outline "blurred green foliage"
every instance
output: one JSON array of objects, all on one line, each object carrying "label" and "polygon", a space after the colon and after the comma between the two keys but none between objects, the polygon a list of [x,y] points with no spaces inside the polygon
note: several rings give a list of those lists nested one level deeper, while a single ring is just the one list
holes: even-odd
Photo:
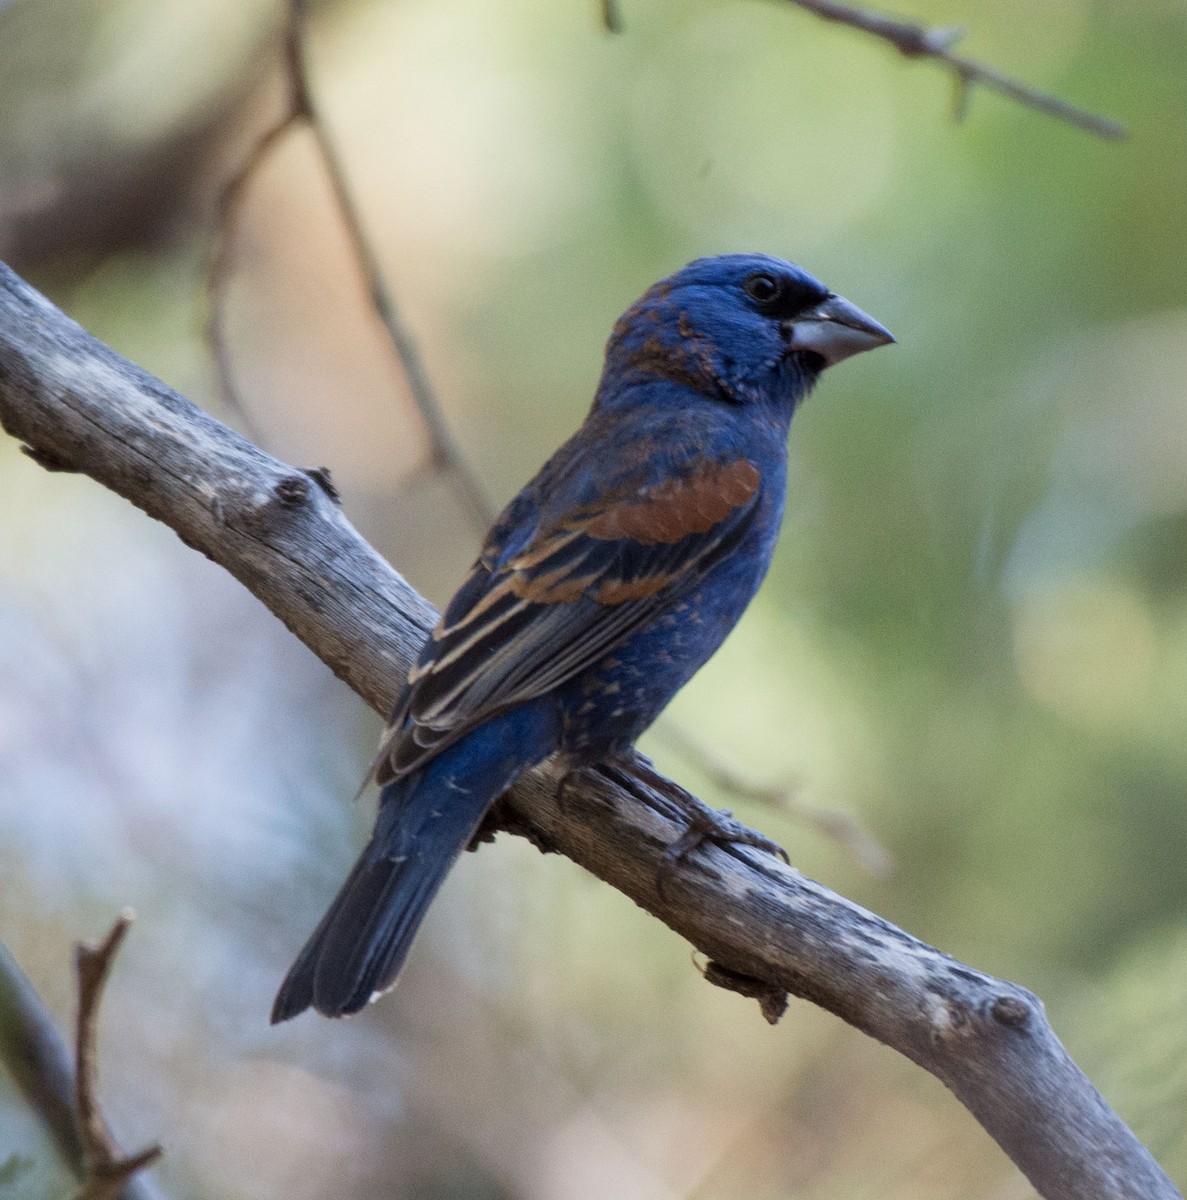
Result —
[{"label": "blurred green foliage", "polygon": [[[650,282],[699,254],[754,248],[794,258],[894,329],[900,345],[832,372],[794,422],[789,517],[769,583],[733,638],[674,705],[670,719],[757,782],[794,782],[804,800],[854,814],[891,850],[897,868],[878,880],[817,831],[717,792],[656,733],[647,746],[665,768],[787,843],[796,865],[961,958],[1037,989],[1073,1053],[1181,1183],[1187,1182],[1187,98],[1187,16],[1178,2],[912,0],[914,18],[969,25],[968,53],[1127,123],[1129,140],[1108,145],[984,93],[957,125],[943,72],[777,2],[623,3],[624,34],[601,34],[595,5],[505,0],[353,0],[317,8],[310,46],[316,88],[374,238],[465,452],[494,495],[509,497],[585,412],[612,320]],[[160,1138],[170,1150],[161,1175],[174,1196],[675,1197],[822,1200],[1028,1196],[1026,1187],[953,1099],[907,1064],[803,1004],[772,1032],[749,1005],[704,986],[674,936],[571,867],[504,841],[461,864],[398,992],[358,1022],[265,1029],[268,997],[368,821],[343,805],[367,756],[372,720],[228,580],[86,480],[48,477],[8,446],[0,448],[0,931],[62,1015],[69,1011],[66,946],[130,900],[143,912],[105,1014],[110,1105],[131,1143]],[[278,106],[273,4],[18,0],[0,13],[0,252],[95,332],[236,424],[217,392],[202,336],[217,190]],[[455,584],[477,540],[446,481],[417,476],[424,436],[363,296],[308,136],[294,133],[262,167],[236,226],[227,307],[236,367],[253,425],[276,454],[333,469],[352,519],[437,601]],[[49,1194],[46,1165],[12,1096],[1,1092],[0,1196]]]}]

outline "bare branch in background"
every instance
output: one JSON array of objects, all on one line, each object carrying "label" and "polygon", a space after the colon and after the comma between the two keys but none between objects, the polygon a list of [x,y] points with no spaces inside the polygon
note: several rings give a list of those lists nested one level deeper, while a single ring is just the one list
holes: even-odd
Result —
[{"label": "bare branch in background", "polygon": [[[953,49],[966,34],[964,28],[952,26],[931,27],[833,0],[786,0],[791,4],[812,13],[824,20],[845,25],[886,41],[905,57],[931,59],[949,68],[957,85],[954,113],[958,121],[967,114],[972,87],[979,86],[995,91],[1020,104],[1106,140],[1123,140],[1127,135],[1124,125],[1063,100],[1055,95],[1022,83],[991,65],[955,53]],[[606,32],[620,33],[623,27],[616,0],[601,0],[601,20]]]},{"label": "bare branch in background", "polygon": [[283,39],[283,56],[289,91],[286,114],[262,135],[224,190],[219,213],[219,246],[208,277],[209,312],[208,337],[227,404],[243,417],[246,411],[235,384],[224,326],[225,290],[231,267],[229,248],[231,227],[243,197],[263,162],[284,134],[298,124],[306,125],[313,135],[372,306],[384,328],[405,377],[411,397],[425,425],[429,440],[429,471],[443,473],[449,478],[480,536],[496,514],[474,471],[456,444],[414,338],[404,322],[364,226],[336,146],[315,103],[305,59],[304,36],[307,0],[289,0]]},{"label": "bare branch in background", "polygon": [[85,1167],[85,1179],[74,1200],[117,1200],[131,1178],[162,1156],[161,1146],[155,1145],[126,1157],[116,1143],[102,1115],[98,1102],[97,1023],[104,987],[114,958],[134,918],[130,910],[124,910],[102,942],[97,945],[79,944],[76,948],[76,970],[78,985],[78,1010],[76,1026],[76,1058],[75,1105]]},{"label": "bare branch in background", "polygon": [[[631,771],[608,768],[581,772],[567,788],[572,801],[559,804],[556,766],[548,762],[519,781],[504,801],[512,824],[543,848],[563,854],[624,893],[707,956],[711,981],[753,997],[774,1017],[780,992],[808,999],[908,1057],[947,1084],[1047,1200],[1182,1200],[1173,1184],[1067,1055],[1033,994],[965,966],[750,846],[703,845],[673,864],[668,852],[686,831],[686,819],[667,788],[650,787]],[[389,707],[435,616],[431,607],[359,536],[315,478],[274,459],[82,330],[7,268],[0,266],[0,426],[55,462],[83,471],[173,528],[183,540],[232,572],[325,662],[382,713]]]},{"label": "bare branch in background", "polygon": [[224,405],[235,413],[242,428],[258,443],[264,443],[262,431],[240,393],[235,375],[225,320],[226,291],[233,267],[232,234],[250,183],[259,168],[282,138],[302,121],[301,115],[293,108],[265,132],[252,148],[232,177],[223,187],[218,204],[218,240],[207,278],[208,306],[206,328],[206,339],[213,358]]},{"label": "bare branch in background", "polygon": [[[93,1200],[97,1193],[89,1192],[88,1137],[76,1115],[79,1111],[77,1088],[82,1086],[72,1055],[46,1005],[7,949],[0,943],[0,1060],[7,1068],[32,1110],[38,1114],[71,1171],[83,1182],[83,1193]],[[160,1193],[144,1175],[125,1177],[120,1188],[98,1195],[120,1196],[122,1200],[160,1200]],[[94,1024],[99,996],[97,990],[89,1004],[90,1074],[87,1096],[88,1109],[97,1117],[98,1111],[94,1098]],[[108,1141],[113,1158],[120,1159],[119,1151]],[[80,986],[79,1021],[83,1019],[83,1002]]]},{"label": "bare branch in background", "polygon": [[1107,140],[1116,141],[1126,138],[1126,128],[1117,122],[1069,103],[1051,94],[1024,84],[988,64],[954,53],[953,48],[963,37],[965,31],[958,27],[929,27],[833,0],[787,0],[792,4],[828,21],[843,24],[870,34],[887,42],[907,58],[930,58],[952,71],[958,89],[955,109],[958,119],[966,113],[971,88],[979,86],[995,91],[1020,104]]},{"label": "bare branch in background", "polygon": [[611,33],[620,33],[623,29],[622,22],[617,0],[599,0],[599,15],[602,26],[605,31]]}]

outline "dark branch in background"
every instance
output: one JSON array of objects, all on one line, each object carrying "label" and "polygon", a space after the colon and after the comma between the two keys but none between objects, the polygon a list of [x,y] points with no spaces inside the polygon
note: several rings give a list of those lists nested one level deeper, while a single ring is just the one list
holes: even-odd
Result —
[{"label": "dark branch in background", "polygon": [[847,25],[882,39],[907,58],[929,58],[944,65],[952,72],[958,88],[956,111],[958,119],[966,114],[971,88],[981,86],[997,92],[1018,103],[1106,140],[1122,140],[1126,135],[1125,128],[1119,123],[1071,104],[1051,94],[1024,84],[989,65],[953,52],[953,47],[963,38],[965,31],[958,27],[929,27],[832,0],[787,0],[792,4],[828,21]]},{"label": "dark branch in background", "polygon": [[[846,25],[886,41],[905,57],[933,59],[952,71],[958,89],[955,111],[958,120],[966,116],[972,87],[979,86],[995,91],[1020,104],[1107,140],[1117,141],[1127,137],[1125,128],[1119,123],[1067,102],[1052,94],[1022,83],[990,65],[953,52],[953,48],[966,34],[962,27],[929,27],[874,11],[831,0],[786,0],[791,4],[830,22]],[[622,32],[622,24],[615,0],[601,0],[601,19],[607,32]]]},{"label": "dark branch in background", "polygon": [[113,1200],[121,1194],[130,1179],[161,1156],[161,1147],[155,1144],[131,1156],[123,1155],[106,1124],[98,1104],[97,1022],[103,990],[114,958],[134,918],[126,909],[120,915],[105,939],[97,945],[79,944],[76,948],[76,970],[78,986],[78,1010],[76,1026],[76,1060],[75,1105],[85,1168],[84,1181],[74,1200]]},{"label": "dark branch in background", "polygon": [[605,31],[611,33],[621,33],[623,28],[617,0],[599,0],[599,12],[601,23]]},{"label": "dark branch in background", "polygon": [[207,279],[208,307],[206,337],[214,362],[225,407],[235,413],[242,428],[259,444],[265,442],[261,430],[240,394],[232,365],[224,308],[226,289],[233,266],[231,232],[247,192],[249,182],[277,144],[302,119],[294,107],[255,143],[234,175],[223,188],[218,205],[219,238]]},{"label": "dark branch in background", "polygon": [[[947,1084],[1047,1200],[1182,1200],[1172,1183],[1069,1057],[1046,1021],[1040,1001],[1023,989],[966,967],[763,853],[743,846],[703,846],[673,865],[667,851],[686,831],[685,819],[666,788],[649,787],[636,771],[606,768],[580,773],[558,804],[558,775],[548,763],[519,781],[504,801],[504,823],[545,849],[563,854],[627,895],[706,955],[710,981],[758,999],[771,1018],[786,994],[808,999],[903,1054]],[[326,663],[382,713],[386,711],[436,616],[431,607],[358,536],[317,478],[277,461],[82,330],[9,270],[0,265],[0,425],[42,457],[89,475],[172,527],[184,541],[233,573]]]},{"label": "dark branch in background", "polygon": [[428,431],[430,469],[447,474],[475,526],[483,533],[496,514],[477,477],[455,443],[413,337],[403,321],[376,254],[368,238],[339,154],[315,103],[305,60],[304,35],[307,0],[289,0],[283,38],[283,56],[289,92],[286,114],[259,139],[224,190],[220,206],[219,245],[208,279],[210,306],[208,337],[216,360],[219,379],[228,404],[243,417],[246,409],[235,385],[223,320],[225,289],[231,266],[228,246],[231,223],[256,172],[283,135],[299,124],[309,128],[314,137],[373,308],[384,328],[404,374],[412,399]]},{"label": "dark branch in background", "polygon": [[[84,1003],[80,978],[79,1027],[87,1014],[89,1051],[86,1084],[46,1005],[5,947],[0,943],[0,1057],[31,1108],[36,1112],[52,1137],[63,1160],[84,1186],[79,1195],[93,1199],[118,1195],[124,1200],[160,1200],[160,1194],[144,1175],[125,1176],[120,1187],[101,1193],[85,1191],[90,1181],[90,1135],[77,1115],[88,1110],[104,1133],[110,1160],[123,1160],[98,1114],[94,1088],[94,1023],[97,1017],[98,990]],[[135,1155],[136,1169],[152,1160]],[[117,947],[113,946],[107,952],[108,962]],[[154,1147],[152,1159],[161,1152]]]}]

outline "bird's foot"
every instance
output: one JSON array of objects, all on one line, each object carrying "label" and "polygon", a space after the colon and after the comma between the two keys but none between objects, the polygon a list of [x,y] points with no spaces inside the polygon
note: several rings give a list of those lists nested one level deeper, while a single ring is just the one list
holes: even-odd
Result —
[{"label": "bird's foot", "polygon": [[654,792],[670,802],[688,822],[684,832],[667,848],[657,883],[661,897],[672,873],[694,852],[706,843],[722,846],[739,845],[752,847],[791,863],[788,854],[778,843],[738,821],[730,811],[714,809],[671,780],[656,771],[646,757],[636,752],[631,761],[621,764],[622,769],[632,774]]},{"label": "bird's foot", "polygon": [[673,868],[706,843],[722,846],[731,845],[749,846],[780,858],[789,866],[790,860],[785,849],[773,840],[750,828],[734,818],[730,810],[716,810],[704,805],[703,810],[690,809],[688,813],[688,825],[683,834],[668,847],[665,856]]},{"label": "bird's foot", "polygon": [[568,804],[569,794],[575,783],[576,778],[584,768],[584,764],[575,763],[568,765],[559,779],[555,795],[556,804],[562,813],[566,811]]}]

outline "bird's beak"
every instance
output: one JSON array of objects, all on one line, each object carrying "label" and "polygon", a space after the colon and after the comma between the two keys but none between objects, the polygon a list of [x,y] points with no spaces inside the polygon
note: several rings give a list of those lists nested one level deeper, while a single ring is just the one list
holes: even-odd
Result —
[{"label": "bird's beak", "polygon": [[811,351],[823,357],[828,365],[833,365],[851,356],[896,341],[887,329],[854,305],[840,296],[831,295],[823,301],[786,322],[784,328],[790,349]]}]

